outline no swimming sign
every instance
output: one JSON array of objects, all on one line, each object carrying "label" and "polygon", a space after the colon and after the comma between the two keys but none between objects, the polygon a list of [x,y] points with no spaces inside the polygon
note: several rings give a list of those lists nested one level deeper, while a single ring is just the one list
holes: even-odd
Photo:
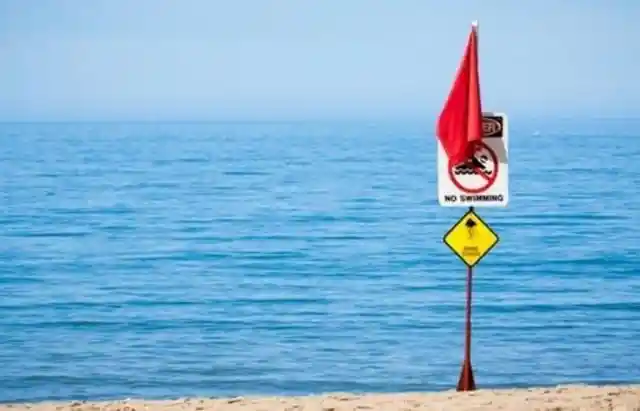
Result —
[{"label": "no swimming sign", "polygon": [[441,206],[464,207],[506,207],[509,198],[508,181],[509,170],[508,157],[508,140],[509,136],[507,115],[500,113],[483,113],[483,138],[469,162],[458,165],[451,165],[440,141],[437,142],[438,182],[438,199]]}]

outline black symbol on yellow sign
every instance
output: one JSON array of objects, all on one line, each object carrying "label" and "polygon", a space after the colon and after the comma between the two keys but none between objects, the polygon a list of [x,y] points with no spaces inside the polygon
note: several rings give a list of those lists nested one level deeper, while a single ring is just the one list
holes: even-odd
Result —
[{"label": "black symbol on yellow sign", "polygon": [[465,224],[467,228],[469,235],[469,239],[471,239],[473,238],[474,228],[477,224],[476,223],[473,219],[469,218],[466,222]]}]

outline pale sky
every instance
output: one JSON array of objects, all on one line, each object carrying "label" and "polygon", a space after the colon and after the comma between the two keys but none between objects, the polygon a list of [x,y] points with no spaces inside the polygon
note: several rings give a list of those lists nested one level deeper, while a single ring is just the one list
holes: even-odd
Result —
[{"label": "pale sky", "polygon": [[608,0],[444,0],[37,0],[0,0],[0,120],[149,120],[300,119],[320,117],[434,117],[441,108],[461,58],[472,20],[479,19],[481,84],[484,108],[514,113],[586,115],[595,114],[637,116],[640,111],[640,1]]}]

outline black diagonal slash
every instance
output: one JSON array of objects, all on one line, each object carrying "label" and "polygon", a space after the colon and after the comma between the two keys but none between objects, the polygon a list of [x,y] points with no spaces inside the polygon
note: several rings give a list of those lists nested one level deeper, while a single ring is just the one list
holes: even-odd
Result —
[{"label": "black diagonal slash", "polygon": [[468,218],[466,222],[465,221],[465,226],[467,227],[469,235],[469,239],[471,239],[473,236],[473,229],[477,224],[472,218]]}]

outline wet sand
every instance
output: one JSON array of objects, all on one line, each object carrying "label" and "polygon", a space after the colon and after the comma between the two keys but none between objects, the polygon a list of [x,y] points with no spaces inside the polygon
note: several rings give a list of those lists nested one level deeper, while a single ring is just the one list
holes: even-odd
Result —
[{"label": "wet sand", "polygon": [[432,393],[380,394],[332,394],[309,396],[285,397],[187,398],[172,400],[155,400],[129,399],[117,401],[86,401],[0,404],[0,411],[198,411],[218,410],[223,411],[269,411],[273,410],[300,411],[400,411],[423,410],[453,411],[470,410],[486,411],[501,410],[526,411],[533,410],[575,411],[590,410],[640,411],[640,385],[609,386],[567,385],[550,388],[517,389],[501,390],[480,390],[468,393],[459,393],[452,391]]}]

